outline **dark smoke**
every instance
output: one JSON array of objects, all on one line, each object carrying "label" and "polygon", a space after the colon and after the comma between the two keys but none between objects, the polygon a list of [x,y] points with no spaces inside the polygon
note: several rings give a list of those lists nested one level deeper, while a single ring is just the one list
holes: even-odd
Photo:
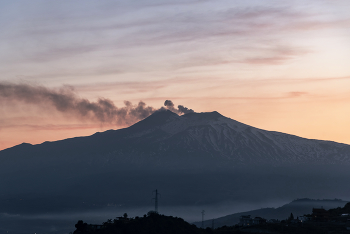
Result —
[{"label": "dark smoke", "polygon": [[137,105],[133,105],[130,101],[125,101],[125,106],[120,108],[116,107],[110,99],[100,98],[95,102],[90,102],[89,100],[78,97],[75,93],[73,87],[65,86],[57,90],[48,88],[41,86],[36,86],[24,84],[0,83],[0,101],[19,101],[28,104],[39,106],[44,109],[48,106],[54,107],[57,111],[75,116],[80,118],[93,120],[105,123],[111,123],[119,125],[129,125],[145,118],[155,112],[157,109],[146,105],[142,100]]},{"label": "dark smoke", "polygon": [[166,100],[164,103],[164,107],[165,105],[167,109],[175,113],[180,114],[194,113],[195,112],[191,109],[188,109],[188,108],[181,105],[178,105],[178,106],[177,110],[174,106],[173,102],[170,100]]},{"label": "dark smoke", "polygon": [[189,113],[193,113],[195,112],[191,109],[188,109],[188,108],[181,105],[178,105],[178,109],[180,113],[184,113],[185,114]]},{"label": "dark smoke", "polygon": [[177,110],[174,106],[173,102],[171,100],[167,100],[164,102],[164,106],[169,110],[173,112],[177,113]]}]

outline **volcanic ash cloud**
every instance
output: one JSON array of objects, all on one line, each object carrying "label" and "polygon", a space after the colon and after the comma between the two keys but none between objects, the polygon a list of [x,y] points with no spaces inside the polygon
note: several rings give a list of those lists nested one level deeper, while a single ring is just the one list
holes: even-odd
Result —
[{"label": "volcanic ash cloud", "polygon": [[176,109],[172,101],[171,100],[167,100],[164,102],[164,106],[169,110],[175,113],[180,114],[194,113],[194,111],[193,110],[183,106],[184,105],[178,105],[178,109],[177,107]]},{"label": "volcanic ash cloud", "polygon": [[53,89],[38,85],[20,84],[8,83],[4,82],[0,84],[0,101],[10,103],[10,102],[36,106],[41,108],[42,111],[50,112],[53,109],[68,116],[73,116],[80,119],[94,121],[102,123],[115,124],[121,126],[130,125],[147,117],[156,111],[160,111],[166,109],[170,110],[180,115],[195,112],[191,109],[180,105],[176,108],[171,100],[166,100],[164,104],[165,107],[157,108],[152,107],[141,101],[137,105],[133,105],[130,101],[124,101],[124,107],[117,107],[112,100],[105,98],[100,98],[94,102],[90,101],[87,99],[79,97],[75,92],[73,87],[69,86],[64,86],[58,89]]},{"label": "volcanic ash cloud", "polygon": [[53,107],[56,111],[80,118],[105,123],[110,123],[120,125],[126,125],[134,123],[148,116],[158,110],[140,101],[137,105],[133,105],[129,100],[124,102],[125,106],[120,108],[115,105],[110,99],[104,98],[99,98],[96,102],[92,102],[86,99],[78,97],[73,88],[69,86],[64,86],[59,89],[51,89],[46,87],[23,84],[0,83],[0,100],[6,102],[16,101],[28,105],[33,105],[42,107],[42,111],[50,111],[48,107]]}]

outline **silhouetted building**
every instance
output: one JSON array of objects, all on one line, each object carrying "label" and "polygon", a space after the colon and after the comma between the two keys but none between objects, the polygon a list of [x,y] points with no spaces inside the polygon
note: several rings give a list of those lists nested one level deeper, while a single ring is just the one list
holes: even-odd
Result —
[{"label": "silhouetted building", "polygon": [[239,225],[244,226],[249,226],[253,224],[252,220],[251,215],[245,215],[247,216],[242,215],[241,217],[240,215],[240,221]]},{"label": "silhouetted building", "polygon": [[251,218],[251,215],[248,215],[244,216],[240,216],[240,221],[239,225],[242,226],[247,226],[256,225],[264,223],[266,223],[266,219],[264,219],[260,217]]},{"label": "silhouetted building", "polygon": [[298,217],[301,222],[306,222],[311,220],[312,218],[312,216],[308,215],[303,215],[305,216],[300,216]]},{"label": "silhouetted building", "polygon": [[252,219],[252,223],[255,225],[259,224],[266,223],[266,219],[264,219],[260,217],[254,217],[256,218]]},{"label": "silhouetted building", "polygon": [[325,222],[329,220],[329,212],[326,210],[322,208],[313,208],[312,213],[312,220],[314,221]]}]

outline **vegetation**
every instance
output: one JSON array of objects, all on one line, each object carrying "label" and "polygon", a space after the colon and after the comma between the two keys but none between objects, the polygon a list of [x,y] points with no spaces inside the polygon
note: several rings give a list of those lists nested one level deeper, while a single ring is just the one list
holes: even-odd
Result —
[{"label": "vegetation", "polygon": [[343,214],[350,214],[350,202],[348,203],[343,207],[342,208],[340,207],[334,209],[330,209],[329,212],[331,217],[335,217],[339,216]]},{"label": "vegetation", "polygon": [[285,234],[349,234],[350,232],[346,231],[345,227],[334,227],[326,228],[323,226],[317,226],[312,224],[306,225],[291,225],[283,223],[275,224],[270,224],[266,224],[253,226],[251,227],[244,227],[244,228],[237,226],[226,227],[226,226],[219,228],[214,230],[213,234],[239,234],[248,233],[253,234],[262,233]]},{"label": "vegetation", "polygon": [[109,219],[101,225],[91,225],[79,220],[75,226],[76,228],[74,234],[131,234],[217,234],[265,233],[286,234],[298,233],[299,234],[333,234],[350,233],[346,228],[350,226],[350,217],[345,214],[350,214],[350,203],[348,203],[342,208],[338,207],[338,208],[328,210],[329,216],[326,221],[319,222],[321,221],[312,220],[312,215],[307,215],[311,220],[306,222],[302,222],[298,219],[294,219],[294,215],[291,213],[287,219],[277,223],[265,223],[243,227],[238,225],[232,226],[224,226],[213,230],[210,228],[202,229],[186,222],[181,218],[162,215],[154,212],[150,212],[142,217],[128,218],[126,212],[124,215],[113,220]]},{"label": "vegetation", "polygon": [[161,215],[154,212],[150,212],[143,217],[128,218],[126,213],[123,217],[119,217],[113,220],[109,220],[101,225],[100,226],[94,225],[89,225],[85,223],[80,219],[76,225],[76,228],[73,234],[116,234],[114,233],[123,234],[180,234],[207,234],[212,233],[210,229],[201,229],[197,227],[186,222],[181,218],[169,216]]}]

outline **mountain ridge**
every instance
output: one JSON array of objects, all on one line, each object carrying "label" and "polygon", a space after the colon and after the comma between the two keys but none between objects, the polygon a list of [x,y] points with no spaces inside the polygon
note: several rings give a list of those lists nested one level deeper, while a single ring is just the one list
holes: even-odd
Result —
[{"label": "mountain ridge", "polygon": [[288,163],[350,163],[350,146],[342,143],[304,138],[284,133],[273,131],[269,131],[253,127],[223,116],[219,112],[190,113],[180,116],[168,110],[159,111],[127,128],[98,132],[92,135],[83,137],[77,137],[34,145],[25,143],[0,151],[0,157],[12,151],[17,155],[23,155],[23,151],[35,151],[39,154],[50,151],[50,146],[56,149],[51,153],[52,157],[60,152],[64,155],[69,155],[73,153],[81,155],[89,155],[93,157],[97,155],[108,155],[113,158],[129,155],[135,162],[137,157],[143,157],[142,160],[149,158],[160,160],[165,157],[177,157],[202,159],[211,161],[214,157],[219,161],[225,161],[236,165],[256,163],[272,164],[276,165]]},{"label": "mountain ridge", "polygon": [[[167,207],[168,214],[174,214],[176,207],[185,207],[185,211],[178,215],[190,218],[190,209],[197,218],[197,211],[214,209],[219,204],[222,209],[234,211],[236,206],[259,207],[266,202],[291,200],[297,197],[320,197],[318,196],[348,198],[347,188],[350,175],[346,156],[350,155],[350,146],[336,143],[305,139],[287,134],[258,129],[223,116],[216,112],[204,113],[191,113],[180,116],[174,113],[165,111],[156,113],[128,128],[99,132],[87,137],[78,137],[35,145],[24,143],[0,152],[0,187],[3,188],[0,194],[0,216],[6,219],[7,230],[11,230],[11,223],[18,223],[33,215],[33,226],[49,225],[46,220],[35,218],[40,214],[42,218],[51,213],[61,213],[68,222],[72,221],[65,214],[75,212],[95,212],[100,215],[113,208],[113,213],[143,208],[147,213],[152,205],[150,192],[157,188],[163,197],[160,201],[160,207]],[[119,204],[112,208],[107,204]],[[6,214],[19,214],[19,216],[10,216]],[[220,214],[228,213],[220,210]],[[56,218],[49,222],[57,222]]]},{"label": "mountain ridge", "polygon": [[[239,223],[240,216],[245,215],[251,215],[252,218],[257,217],[261,217],[267,219],[267,220],[272,219],[283,220],[288,218],[291,213],[293,213],[294,217],[302,216],[306,214],[311,214],[313,208],[323,208],[327,210],[333,208],[342,207],[350,201],[344,201],[340,199],[314,199],[304,198],[302,199],[296,199],[291,202],[276,208],[272,208],[270,207],[236,213],[217,218],[210,220],[204,221],[204,228],[208,227],[212,227],[212,223],[215,222],[215,228],[225,226],[232,226]],[[198,221],[193,223],[198,227],[202,227],[202,223]]]}]

